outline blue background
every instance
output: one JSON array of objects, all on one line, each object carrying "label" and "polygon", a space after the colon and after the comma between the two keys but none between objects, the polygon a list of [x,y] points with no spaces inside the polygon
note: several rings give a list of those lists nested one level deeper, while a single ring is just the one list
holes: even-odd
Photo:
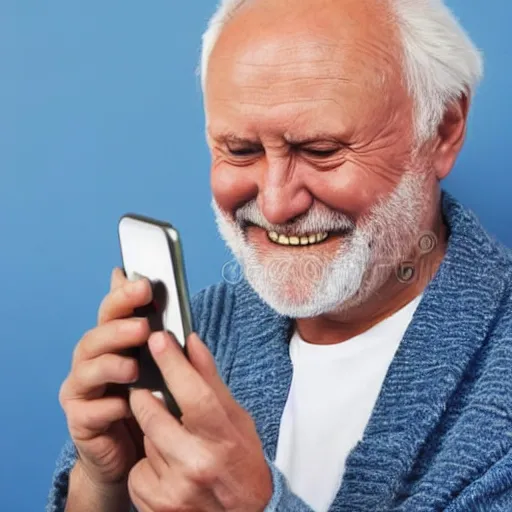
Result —
[{"label": "blue background", "polygon": [[[183,3],[155,0],[140,2],[113,0],[66,1],[2,0],[0,7],[0,214],[2,286],[0,299],[2,354],[0,361],[0,493],[2,510],[31,512],[43,509],[56,457],[67,432],[57,397],[59,387],[68,370],[72,349],[83,333],[95,324],[97,305],[107,291],[111,268],[120,263],[116,229],[118,217],[126,211],[135,211],[170,220],[182,230],[191,293],[221,278],[222,265],[231,259],[217,234],[210,207],[209,158],[203,134],[203,114],[199,82],[195,74],[199,57],[200,37],[215,2],[203,0]],[[486,76],[473,105],[466,146],[445,187],[474,209],[490,232],[512,247],[510,188],[512,177],[508,162],[512,75],[508,65],[512,36],[509,25],[512,9],[510,1],[454,0],[448,2],[486,57]]]}]

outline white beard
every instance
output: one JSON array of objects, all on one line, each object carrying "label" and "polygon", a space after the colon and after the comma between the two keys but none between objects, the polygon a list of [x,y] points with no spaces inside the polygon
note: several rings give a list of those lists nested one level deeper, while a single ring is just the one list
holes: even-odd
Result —
[{"label": "white beard", "polygon": [[[409,256],[414,245],[418,241],[421,221],[428,206],[424,173],[410,171],[405,173],[397,187],[387,198],[376,205],[354,225],[353,221],[343,214],[316,204],[298,220],[286,225],[273,225],[262,216],[255,199],[245,204],[235,214],[236,222],[229,218],[213,199],[212,205],[220,234],[241,266],[248,282],[260,297],[280,314],[293,318],[305,318],[333,312],[339,313],[364,302],[384,284],[399,264]],[[248,221],[269,231],[290,232],[301,234],[351,229],[344,237],[334,256],[325,254],[321,245],[303,248],[295,247],[284,249],[280,247],[277,255],[268,250],[263,258],[258,249],[248,242],[240,225],[244,221]]]}]

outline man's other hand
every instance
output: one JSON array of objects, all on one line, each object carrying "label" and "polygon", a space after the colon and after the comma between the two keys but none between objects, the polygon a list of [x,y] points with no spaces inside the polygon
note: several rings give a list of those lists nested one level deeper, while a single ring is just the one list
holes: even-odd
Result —
[{"label": "man's other hand", "polygon": [[130,405],[144,435],[145,457],[134,466],[129,475],[128,486],[131,499],[140,512],[171,511],[175,510],[257,512],[263,511],[272,496],[272,479],[254,423],[251,417],[235,400],[217,372],[213,357],[195,333],[187,339],[188,361],[173,336],[160,332],[152,335],[149,341],[150,350],[183,414],[181,423],[170,414],[161,402],[146,390],[132,390],[130,397]]}]

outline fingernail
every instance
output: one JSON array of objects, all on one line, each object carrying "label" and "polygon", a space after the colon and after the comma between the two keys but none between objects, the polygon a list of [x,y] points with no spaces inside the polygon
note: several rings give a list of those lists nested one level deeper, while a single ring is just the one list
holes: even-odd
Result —
[{"label": "fingernail", "polygon": [[140,292],[145,289],[145,285],[146,287],[144,280],[141,278],[137,280],[130,283],[130,289],[134,292]]},{"label": "fingernail", "polygon": [[153,334],[152,334],[148,341],[150,348],[153,352],[158,353],[162,352],[166,348],[167,344],[167,338],[163,332],[158,332]]}]

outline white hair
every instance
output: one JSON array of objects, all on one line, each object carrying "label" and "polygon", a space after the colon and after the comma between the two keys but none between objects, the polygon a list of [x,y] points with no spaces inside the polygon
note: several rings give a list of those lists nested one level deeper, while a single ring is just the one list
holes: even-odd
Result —
[{"label": "white hair", "polygon": [[[416,139],[420,143],[430,139],[436,132],[448,105],[463,95],[472,96],[483,74],[483,63],[481,55],[455,17],[441,0],[388,0],[397,22],[403,48],[403,72],[408,90],[415,103],[415,121]],[[202,39],[202,47],[200,69],[202,87],[204,92],[209,57],[225,24],[246,0],[220,0],[217,10],[211,18]]]}]

